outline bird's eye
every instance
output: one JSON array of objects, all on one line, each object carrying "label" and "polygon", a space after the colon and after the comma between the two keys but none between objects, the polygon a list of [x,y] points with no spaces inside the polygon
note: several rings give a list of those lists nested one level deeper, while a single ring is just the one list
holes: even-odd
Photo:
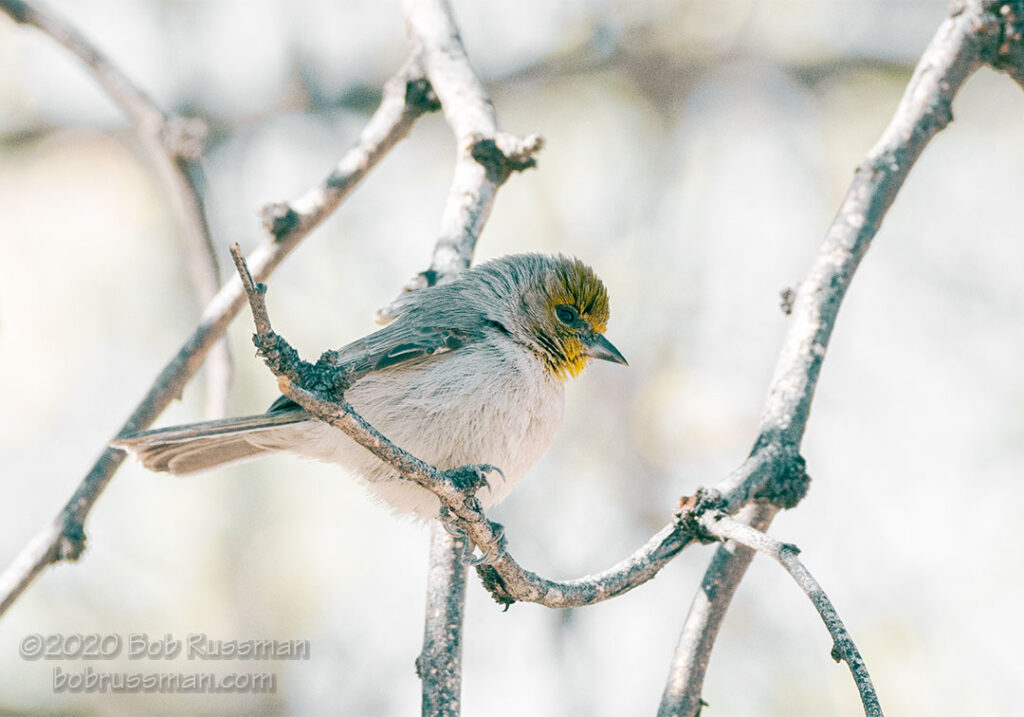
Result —
[{"label": "bird's eye", "polygon": [[572,306],[556,306],[556,315],[559,320],[560,321],[565,324],[570,325],[574,324],[579,318],[578,313]]}]

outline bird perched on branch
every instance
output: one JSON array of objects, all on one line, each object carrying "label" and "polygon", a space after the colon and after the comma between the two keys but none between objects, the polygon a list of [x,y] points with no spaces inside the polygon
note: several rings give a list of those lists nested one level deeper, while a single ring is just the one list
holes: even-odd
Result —
[{"label": "bird perched on branch", "polygon": [[[475,494],[484,508],[499,502],[547,449],[563,417],[565,379],[579,374],[592,357],[626,365],[626,360],[603,335],[610,314],[606,287],[587,265],[570,257],[521,254],[493,260],[464,271],[449,283],[417,290],[403,296],[393,323],[332,353],[332,362],[356,378],[343,394],[355,410],[395,444],[441,470],[476,464],[496,465],[502,474],[483,484]],[[398,512],[436,518],[441,504],[431,492],[406,479],[339,430],[320,421],[283,395],[264,414],[158,429],[121,437],[111,445],[131,452],[150,470],[187,474],[283,451],[342,465],[364,479],[370,491]]]}]

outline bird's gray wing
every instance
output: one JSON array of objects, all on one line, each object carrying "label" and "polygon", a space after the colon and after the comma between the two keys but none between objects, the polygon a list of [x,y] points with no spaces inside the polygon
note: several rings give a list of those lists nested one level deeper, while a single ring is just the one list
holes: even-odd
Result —
[{"label": "bird's gray wing", "polygon": [[[457,350],[483,337],[483,331],[476,329],[422,325],[399,319],[393,323],[336,351],[328,352],[320,360],[326,360],[347,373],[351,384],[371,372],[394,367],[398,365],[425,360]],[[285,396],[280,396],[269,408],[268,413],[295,409],[298,405]]]}]

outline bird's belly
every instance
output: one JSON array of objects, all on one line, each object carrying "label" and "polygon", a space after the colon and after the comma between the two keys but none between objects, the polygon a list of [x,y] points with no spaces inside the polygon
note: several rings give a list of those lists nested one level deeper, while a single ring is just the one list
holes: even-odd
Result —
[{"label": "bird's belly", "polygon": [[[476,494],[485,507],[498,503],[546,451],[562,419],[564,396],[562,385],[532,356],[518,350],[510,355],[492,356],[477,352],[371,374],[354,385],[345,395],[356,411],[398,446],[442,470],[468,464],[494,464],[504,475],[488,474],[489,485]],[[399,512],[411,512],[424,517],[437,517],[440,502],[432,493],[399,476],[396,471],[333,427],[318,422],[307,427],[301,441],[292,442],[292,450],[303,455],[343,465],[366,480],[369,490]]]}]

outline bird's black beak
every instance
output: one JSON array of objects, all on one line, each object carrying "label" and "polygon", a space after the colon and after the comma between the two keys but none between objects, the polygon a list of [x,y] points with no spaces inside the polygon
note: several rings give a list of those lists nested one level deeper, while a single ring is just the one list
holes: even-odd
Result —
[{"label": "bird's black beak", "polygon": [[628,366],[628,362],[616,348],[602,334],[595,334],[592,339],[588,342],[584,351],[584,355],[593,358],[612,362]]}]

